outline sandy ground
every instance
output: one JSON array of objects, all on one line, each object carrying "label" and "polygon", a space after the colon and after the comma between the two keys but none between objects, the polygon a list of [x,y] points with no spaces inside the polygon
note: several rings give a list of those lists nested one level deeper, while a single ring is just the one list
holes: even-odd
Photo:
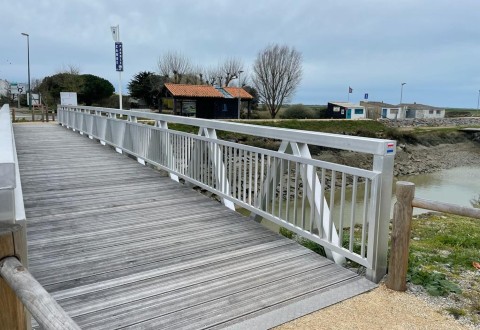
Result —
[{"label": "sandy ground", "polygon": [[325,330],[332,329],[366,329],[370,330],[379,329],[430,329],[440,330],[473,329],[457,322],[453,319],[443,315],[433,309],[429,305],[412,294],[393,291],[388,289],[382,284],[376,289],[313,313],[287,323],[275,328],[276,330],[303,329],[320,329]]}]

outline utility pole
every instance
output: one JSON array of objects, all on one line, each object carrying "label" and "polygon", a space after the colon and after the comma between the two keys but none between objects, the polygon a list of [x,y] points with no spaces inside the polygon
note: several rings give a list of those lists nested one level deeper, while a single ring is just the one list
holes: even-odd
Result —
[{"label": "utility pole", "polygon": [[27,37],[27,51],[28,79],[28,101],[29,111],[31,112],[32,116],[32,121],[34,121],[34,114],[32,110],[32,99],[31,86],[30,69],[30,65],[29,46],[29,34],[25,33],[22,33],[20,34]]}]

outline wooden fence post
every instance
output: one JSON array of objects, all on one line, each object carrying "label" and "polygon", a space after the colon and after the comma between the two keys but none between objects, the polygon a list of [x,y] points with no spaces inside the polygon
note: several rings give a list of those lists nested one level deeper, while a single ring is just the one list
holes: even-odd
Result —
[{"label": "wooden fence post", "polygon": [[408,267],[409,247],[411,228],[411,222],[413,211],[412,201],[414,197],[415,186],[412,182],[398,181],[396,184],[396,196],[397,200],[394,206],[394,210],[393,227],[391,237],[391,245],[390,256],[386,286],[392,290],[401,291],[406,291],[406,278]]},{"label": "wooden fence post", "polygon": [[[2,329],[22,330],[27,329],[26,316],[23,305],[14,292],[3,278],[0,276],[0,324]],[[0,225],[0,263],[7,257],[15,256],[18,257],[16,249],[15,238],[22,229],[20,225]]]}]

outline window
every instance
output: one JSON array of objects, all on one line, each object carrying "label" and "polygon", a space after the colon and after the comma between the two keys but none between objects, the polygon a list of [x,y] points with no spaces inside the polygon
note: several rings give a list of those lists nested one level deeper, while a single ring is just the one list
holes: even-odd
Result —
[{"label": "window", "polygon": [[335,112],[339,112],[340,111],[340,107],[336,106],[334,107],[333,108],[334,113]]},{"label": "window", "polygon": [[436,110],[436,114],[441,114],[441,110]]},{"label": "window", "polygon": [[429,110],[429,114],[434,114],[434,110]]},{"label": "window", "polygon": [[355,109],[355,112],[353,112],[357,115],[362,115],[363,113],[363,109]]},{"label": "window", "polygon": [[395,115],[399,114],[398,113],[398,109],[390,109],[390,114]]}]

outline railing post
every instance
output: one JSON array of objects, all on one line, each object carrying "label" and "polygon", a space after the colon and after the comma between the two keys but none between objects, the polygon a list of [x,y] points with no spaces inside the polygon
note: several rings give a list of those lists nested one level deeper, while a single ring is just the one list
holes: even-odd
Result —
[{"label": "railing post", "polygon": [[[14,292],[3,278],[0,276],[0,324],[2,329],[27,329],[26,314],[23,305]],[[15,246],[15,238],[19,236],[22,228],[18,225],[10,224],[11,225],[1,224],[0,231],[0,266],[3,259],[7,257],[15,256],[19,257],[18,253]]]},{"label": "railing post", "polygon": [[[372,269],[367,269],[366,278],[376,283],[378,283],[385,276],[387,269],[387,258],[389,231],[391,204],[391,196],[393,181],[394,151],[384,155],[374,155],[373,170],[381,173],[380,178],[380,183],[379,192],[376,203],[377,205],[377,217],[374,230],[373,228],[374,235],[372,263]],[[393,146],[391,150],[394,150],[395,146],[394,144]]]},{"label": "railing post", "polygon": [[410,182],[400,181],[396,183],[396,194],[397,202],[395,203],[394,210],[393,227],[391,237],[391,246],[389,268],[386,286],[391,289],[398,291],[406,291],[406,277],[408,268],[409,246],[411,227],[411,222],[413,211],[412,201],[414,197],[415,185]]}]

